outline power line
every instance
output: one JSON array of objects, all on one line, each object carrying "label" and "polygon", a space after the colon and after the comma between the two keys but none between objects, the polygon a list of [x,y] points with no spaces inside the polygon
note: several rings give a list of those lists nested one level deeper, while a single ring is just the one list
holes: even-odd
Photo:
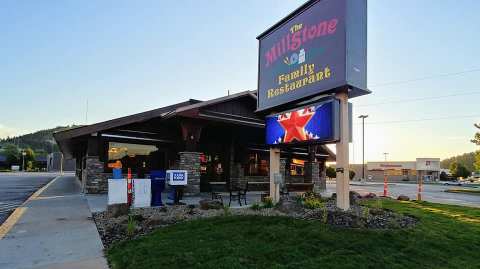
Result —
[{"label": "power line", "polygon": [[[450,116],[434,118],[413,119],[407,120],[389,121],[369,122],[364,123],[367,124],[372,125],[381,124],[391,124],[400,123],[419,122],[425,121],[444,120],[454,119],[469,118],[475,118],[480,117],[480,114],[476,114],[478,115],[472,115],[454,116]],[[361,124],[361,122],[356,122],[356,124]]]},{"label": "power line", "polygon": [[395,81],[380,83],[370,85],[370,87],[385,86],[404,84],[420,81],[443,77],[456,76],[465,74],[469,73],[478,72],[480,71],[480,68],[474,68],[476,69],[472,69],[458,72],[439,74],[416,78],[407,80]]},{"label": "power line", "polygon": [[356,107],[360,107],[375,106],[389,104],[403,103],[412,102],[441,99],[444,98],[461,96],[472,95],[480,94],[480,91],[475,91],[473,92],[469,92],[454,94],[442,95],[432,96],[428,96],[415,98],[401,99],[389,101],[360,105],[356,105]]}]

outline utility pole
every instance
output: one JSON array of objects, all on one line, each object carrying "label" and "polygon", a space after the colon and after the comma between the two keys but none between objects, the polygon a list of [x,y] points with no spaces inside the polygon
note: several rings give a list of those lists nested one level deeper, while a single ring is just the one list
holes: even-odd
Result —
[{"label": "utility pole", "polygon": [[369,115],[361,115],[358,117],[362,119],[362,179],[365,180],[365,118],[369,117],[367,116]]},{"label": "utility pole", "polygon": [[86,104],[85,119],[85,124],[88,125],[88,119],[89,105],[89,101],[87,97]]},{"label": "utility pole", "polygon": [[[383,195],[384,197],[388,197],[388,180],[387,171],[387,167],[385,167],[384,170],[384,191]],[[387,162],[387,157],[389,153],[385,152],[386,153],[383,153],[385,157],[385,162]]]},{"label": "utility pole", "polygon": [[22,169],[24,173],[25,171],[25,159],[26,153],[23,149],[22,154]]}]

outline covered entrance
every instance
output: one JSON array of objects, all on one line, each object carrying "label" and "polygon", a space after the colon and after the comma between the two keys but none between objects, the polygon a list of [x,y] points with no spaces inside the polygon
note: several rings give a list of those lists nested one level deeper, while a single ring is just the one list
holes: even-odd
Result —
[{"label": "covered entrance", "polygon": [[[256,93],[248,91],[207,101],[192,100],[146,112],[91,125],[55,133],[55,138],[64,154],[75,158],[77,162],[77,176],[81,180],[84,193],[102,193],[107,191],[107,179],[112,176],[112,167],[120,163],[124,174],[130,169],[135,177],[146,178],[154,170],[180,169],[188,171],[189,183],[186,191],[192,194],[212,191],[212,185],[222,186],[227,191],[232,185],[241,182],[248,183],[249,191],[266,191],[269,187],[269,147],[265,145],[264,117],[255,114],[256,104]],[[282,168],[287,183],[304,185],[313,188],[316,184],[320,190],[324,188],[320,179],[324,179],[325,161],[334,161],[335,157],[325,146],[310,148],[306,146],[281,150]]]}]

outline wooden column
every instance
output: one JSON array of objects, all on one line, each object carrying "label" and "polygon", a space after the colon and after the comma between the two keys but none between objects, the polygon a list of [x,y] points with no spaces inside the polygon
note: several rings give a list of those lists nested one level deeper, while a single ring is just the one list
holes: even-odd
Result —
[{"label": "wooden column", "polygon": [[280,198],[280,196],[279,185],[275,184],[274,182],[275,174],[279,174],[280,172],[280,149],[276,148],[270,148],[270,172],[269,170],[270,176],[270,196],[272,199],[274,203],[275,203],[279,202]]},{"label": "wooden column", "polygon": [[336,165],[337,169],[336,180],[337,207],[344,210],[348,210],[350,206],[349,203],[349,122],[348,115],[349,117],[348,104],[348,96],[346,92],[336,93],[336,97],[340,100],[340,141],[336,145]]}]

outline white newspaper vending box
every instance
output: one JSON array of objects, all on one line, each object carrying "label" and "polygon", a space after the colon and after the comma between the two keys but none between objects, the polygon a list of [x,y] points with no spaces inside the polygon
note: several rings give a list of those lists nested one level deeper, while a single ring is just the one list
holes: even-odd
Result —
[{"label": "white newspaper vending box", "polygon": [[151,180],[149,179],[133,179],[133,207],[138,208],[146,207],[150,207],[151,203]]},{"label": "white newspaper vending box", "polygon": [[127,196],[127,179],[108,179],[108,203],[109,205],[118,204],[126,204],[128,199]]}]

